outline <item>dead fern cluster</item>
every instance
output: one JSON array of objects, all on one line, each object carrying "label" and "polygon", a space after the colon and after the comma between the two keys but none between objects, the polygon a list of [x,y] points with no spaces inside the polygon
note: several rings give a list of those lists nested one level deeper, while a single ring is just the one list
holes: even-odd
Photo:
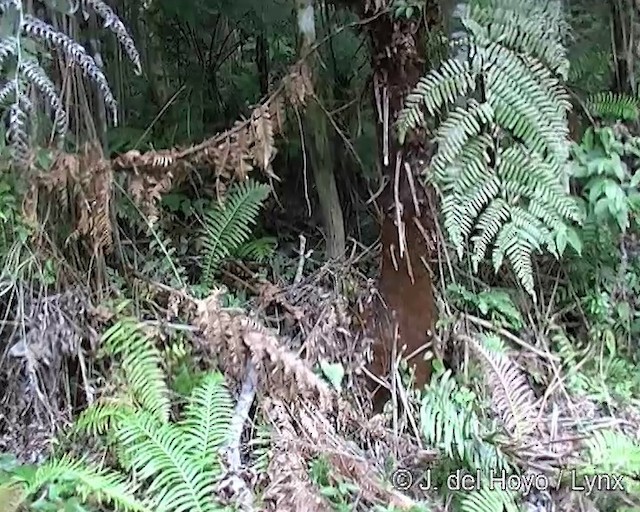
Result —
[{"label": "dead fern cluster", "polygon": [[195,323],[203,332],[207,341],[205,351],[216,356],[218,363],[227,375],[237,382],[242,380],[248,356],[250,357],[260,376],[260,383],[263,389],[267,389],[272,397],[280,396],[290,402],[307,399],[317,403],[321,410],[331,410],[333,406],[333,394],[327,383],[315,374],[309,366],[288,348],[283,346],[278,338],[257,322],[240,311],[221,308],[219,291],[198,303],[198,313]]},{"label": "dead fern cluster", "polygon": [[212,189],[218,199],[223,196],[229,182],[233,180],[245,180],[251,171],[258,169],[271,178],[276,178],[271,165],[276,153],[275,136],[282,134],[285,126],[287,104],[296,109],[303,107],[307,99],[313,92],[309,69],[303,64],[298,64],[283,79],[280,86],[270,98],[253,109],[248,119],[237,121],[233,127],[198,144],[185,149],[176,148],[142,153],[134,149],[113,159],[113,170],[134,170],[129,179],[129,191],[153,221],[157,216],[156,204],[162,195],[181,182],[194,170],[211,170],[214,178],[206,183],[205,188]]},{"label": "dead fern cluster", "polygon": [[271,510],[301,511],[306,510],[318,511],[333,510],[331,504],[326,501],[317,487],[310,482],[306,469],[309,462],[320,457],[328,460],[333,475],[341,480],[350,482],[363,504],[388,506],[398,510],[409,510],[417,505],[414,501],[388,484],[382,476],[381,466],[339,430],[327,415],[305,402],[301,402],[287,406],[282,401],[266,399],[261,406],[265,415],[274,427],[276,434],[274,441],[275,452],[267,472],[270,477],[270,482],[264,494],[265,500],[272,506]]},{"label": "dead fern cluster", "polygon": [[112,193],[113,171],[109,161],[103,157],[101,149],[96,145],[87,145],[82,152],[75,154],[61,153],[57,155],[50,168],[39,173],[32,182],[25,204],[29,204],[29,211],[25,211],[26,218],[37,220],[37,206],[43,195],[57,204],[56,214],[61,215],[66,212],[75,221],[75,227],[66,241],[76,240],[80,237],[86,239],[94,253],[99,251],[110,252],[113,244],[113,228],[110,215],[110,205]]},{"label": "dead fern cluster", "polygon": [[264,492],[263,497],[267,510],[293,512],[328,512],[333,510],[331,506],[315,487],[310,480],[308,472],[308,460],[300,446],[299,435],[294,426],[292,417],[285,404],[278,400],[265,400],[262,405],[263,410],[270,423],[274,426],[277,433],[273,443],[273,454],[267,470],[270,480]]}]

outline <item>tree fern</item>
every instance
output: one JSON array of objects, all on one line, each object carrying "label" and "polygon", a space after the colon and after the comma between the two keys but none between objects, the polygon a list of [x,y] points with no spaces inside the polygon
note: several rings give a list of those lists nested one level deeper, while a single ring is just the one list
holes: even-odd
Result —
[{"label": "tree fern", "polygon": [[250,228],[255,222],[260,209],[270,190],[268,186],[248,180],[232,186],[225,199],[224,204],[217,204],[205,213],[205,227],[202,235],[204,247],[202,277],[203,284],[210,287],[220,262],[249,239],[251,232]]},{"label": "tree fern", "polygon": [[[3,0],[0,4],[0,11],[5,29],[9,29],[9,33],[0,34],[0,66],[9,76],[0,90],[0,109],[8,115],[8,125],[7,138],[11,146],[14,163],[20,167],[29,166],[29,152],[31,128],[28,122],[35,113],[33,107],[27,99],[27,88],[32,85],[51,110],[53,114],[54,139],[58,146],[62,144],[67,132],[67,115],[55,86],[35,57],[27,51],[23,39],[29,39],[38,43],[48,50],[58,51],[64,55],[68,63],[79,67],[85,77],[95,84],[101,92],[103,101],[116,124],[117,104],[104,74],[91,55],[79,44],[67,35],[57,30],[51,25],[25,12],[22,0]],[[84,14],[89,15],[85,8],[90,8],[104,20],[104,26],[113,32],[134,64],[137,73],[141,73],[140,58],[134,43],[122,22],[108,5],[102,0],[84,0],[83,5]]]},{"label": "tree fern", "polygon": [[558,257],[556,239],[559,232],[565,233],[571,222],[581,222],[581,215],[576,202],[565,190],[565,167],[569,155],[568,126],[565,116],[570,104],[557,76],[567,77],[568,65],[561,39],[566,29],[558,2],[535,3],[524,0],[490,0],[463,13],[462,21],[467,31],[466,46],[470,49],[465,59],[451,59],[422,78],[409,96],[397,122],[400,140],[410,130],[424,123],[423,110],[433,115],[455,105],[437,130],[437,151],[430,164],[428,177],[442,195],[442,210],[445,228],[460,257],[470,241],[473,266],[477,270],[492,245],[493,266],[498,270],[506,259],[527,291],[534,295],[532,254],[546,249]]}]

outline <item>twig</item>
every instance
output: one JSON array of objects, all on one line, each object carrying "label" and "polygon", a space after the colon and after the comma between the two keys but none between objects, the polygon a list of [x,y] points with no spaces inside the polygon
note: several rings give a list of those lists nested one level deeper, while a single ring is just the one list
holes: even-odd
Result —
[{"label": "twig", "polygon": [[412,170],[408,162],[404,162],[404,166],[407,176],[407,178],[412,196],[416,217],[419,218],[421,217],[421,212],[419,206],[415,184]]},{"label": "twig", "polygon": [[251,407],[256,395],[257,373],[253,361],[248,359],[245,369],[245,376],[229,430],[229,442],[226,449],[227,460],[229,465],[227,476],[221,481],[220,485],[231,490],[239,510],[248,511],[254,510],[254,497],[246,481],[239,476],[242,466],[240,451],[241,440],[244,426],[248,419]]},{"label": "twig", "polygon": [[305,261],[308,256],[305,254],[306,246],[306,237],[300,233],[299,238],[300,245],[299,248],[299,258],[296,272],[294,280],[294,284],[298,284],[302,280]]},{"label": "twig", "polygon": [[301,143],[301,147],[303,163],[303,172],[304,188],[305,200],[309,217],[312,215],[312,210],[309,196],[308,183],[308,169],[307,156],[304,133],[303,126],[300,114],[298,108],[294,108],[294,110],[298,123],[299,130]]},{"label": "twig", "polygon": [[404,228],[402,219],[403,211],[403,207],[399,195],[399,185],[400,171],[402,160],[402,154],[399,150],[396,155],[396,164],[394,178],[394,199],[395,217],[398,234],[399,253],[400,259],[402,259],[406,248],[404,233]]},{"label": "twig", "polygon": [[547,351],[546,353],[526,342],[517,336],[503,328],[495,326],[491,322],[463,312],[462,316],[469,321],[474,324],[491,330],[515,343],[521,347],[526,349],[545,359],[552,361],[556,361],[558,358]]}]

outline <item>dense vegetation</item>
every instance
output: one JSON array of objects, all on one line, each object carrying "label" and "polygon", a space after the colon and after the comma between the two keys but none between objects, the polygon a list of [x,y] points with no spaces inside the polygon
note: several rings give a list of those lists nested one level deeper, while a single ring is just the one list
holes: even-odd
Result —
[{"label": "dense vegetation", "polygon": [[640,5],[630,0],[475,0],[448,2],[441,0],[0,0],[0,111],[3,117],[0,157],[0,397],[0,512],[20,511],[409,510],[479,512],[516,511],[640,511],[640,302],[640,100],[635,63],[640,57]]}]

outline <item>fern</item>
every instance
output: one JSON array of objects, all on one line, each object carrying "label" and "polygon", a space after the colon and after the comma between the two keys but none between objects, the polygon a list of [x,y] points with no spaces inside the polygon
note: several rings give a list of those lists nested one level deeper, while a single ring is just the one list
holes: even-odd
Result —
[{"label": "fern", "polygon": [[104,350],[111,355],[122,357],[122,367],[131,393],[144,409],[150,412],[160,421],[167,422],[169,418],[170,410],[169,392],[163,375],[161,353],[152,342],[151,338],[143,333],[138,325],[132,319],[127,319],[118,322],[107,331],[103,337]]},{"label": "fern", "polygon": [[[575,201],[564,189],[565,166],[569,155],[568,126],[565,113],[571,106],[556,74],[566,77],[568,65],[561,39],[566,29],[558,2],[535,3],[524,0],[493,0],[466,10],[461,19],[467,31],[468,56],[465,60],[451,59],[422,79],[408,97],[397,123],[400,141],[404,140],[406,133],[424,123],[424,110],[433,115],[451,105],[455,105],[436,133],[437,151],[430,165],[428,178],[441,193],[445,229],[461,258],[469,241],[473,245],[472,261],[475,272],[493,244],[492,260],[496,272],[506,260],[511,264],[519,281],[535,299],[531,255],[546,250],[559,257],[556,237],[567,232],[569,222],[581,222],[581,213]],[[467,97],[464,107],[460,101]]]},{"label": "fern", "polygon": [[[144,495],[148,497],[146,504],[152,510],[185,512],[194,510],[204,512],[222,510],[214,498],[214,487],[220,471],[219,450],[226,444],[235,405],[220,373],[208,373],[193,390],[185,408],[182,420],[176,423],[168,421],[170,406],[157,350],[148,336],[143,335],[135,322],[127,319],[119,322],[104,334],[104,349],[110,354],[121,357],[127,388],[123,396],[115,399],[101,399],[86,410],[75,424],[76,430],[93,435],[105,435],[115,442],[116,454],[121,466],[135,475],[138,481],[145,482]],[[128,399],[129,394],[136,400]]]},{"label": "fern", "polygon": [[492,486],[487,484],[482,486],[479,490],[461,494],[459,512],[518,512],[522,509],[517,505],[515,498],[515,492],[507,490],[499,486]]},{"label": "fern", "polygon": [[[62,52],[70,64],[77,65],[85,76],[97,86],[101,93],[104,102],[112,116],[113,122],[117,125],[117,104],[105,75],[93,58],[84,48],[70,37],[42,20],[24,12],[22,0],[7,0],[0,3],[0,14],[3,20],[3,26],[11,29],[11,33],[5,34],[0,39],[0,66],[11,75],[0,91],[0,107],[8,116],[8,125],[7,138],[12,150],[13,163],[22,169],[30,166],[29,151],[31,139],[31,129],[29,121],[35,113],[26,93],[29,86],[34,88],[52,111],[54,140],[58,147],[62,145],[67,132],[67,116],[58,92],[54,84],[34,57],[29,54],[24,43],[24,38],[40,43],[45,49]],[[131,38],[122,22],[108,5],[102,0],[84,0],[83,7],[89,7],[103,19],[105,27],[110,28],[115,35],[134,65],[137,73],[141,72],[140,57]]]},{"label": "fern", "polygon": [[583,474],[598,474],[625,475],[636,479],[640,474],[640,445],[630,438],[618,432],[611,430],[595,431],[591,436],[584,441],[585,455],[579,469]]},{"label": "fern", "polygon": [[235,251],[235,254],[238,258],[255,261],[259,263],[263,263],[272,257],[277,245],[277,239],[274,237],[263,237],[258,239],[252,240],[244,244]]},{"label": "fern", "polygon": [[453,378],[450,369],[443,373],[432,377],[432,381],[423,398],[420,415],[420,421],[423,434],[427,443],[441,449],[448,458],[454,461],[462,461],[468,468],[480,469],[486,473],[497,468],[507,470],[508,464],[503,454],[494,446],[486,442],[482,437],[482,425],[473,408],[474,402],[469,400],[474,396],[461,389]]},{"label": "fern", "polygon": [[536,408],[537,400],[525,376],[508,357],[501,353],[489,349],[482,343],[472,338],[468,338],[473,350],[478,354],[487,370],[487,381],[492,391],[492,401],[508,434],[517,439],[531,434],[536,427],[535,420],[538,412]]},{"label": "fern", "polygon": [[90,407],[83,411],[74,423],[74,431],[84,433],[94,436],[104,435],[117,428],[117,425],[127,416],[135,412],[136,408],[134,404],[122,397],[115,398],[107,397],[103,397],[98,400]]},{"label": "fern", "polygon": [[268,186],[249,180],[235,185],[231,187],[223,205],[217,204],[205,213],[205,227],[203,232],[204,260],[202,275],[202,281],[205,286],[211,286],[220,262],[247,241],[251,234],[250,228],[255,222],[260,209],[270,190]]},{"label": "fern", "polygon": [[586,101],[586,106],[592,116],[605,119],[612,120],[637,121],[639,116],[639,102],[638,98],[622,93],[616,93],[608,91],[594,94],[588,97]]},{"label": "fern", "polygon": [[37,470],[34,477],[25,483],[25,496],[32,496],[46,484],[61,481],[73,482],[77,494],[85,502],[90,496],[93,501],[102,504],[109,504],[117,510],[130,511],[148,511],[153,510],[135,497],[137,487],[122,475],[89,462],[80,460],[75,460],[66,455],[43,464]]},{"label": "fern", "polygon": [[159,423],[154,417],[144,412],[125,418],[117,433],[118,439],[128,458],[128,466],[143,480],[153,478],[147,493],[154,496],[153,505],[159,509],[164,510],[205,512],[218,509],[213,500],[215,474],[213,470],[203,468],[190,451],[191,445],[181,441],[181,431],[176,425]]},{"label": "fern", "polygon": [[200,385],[194,389],[184,414],[184,419],[181,425],[185,438],[196,450],[198,455],[206,465],[216,459],[218,450],[226,443],[228,434],[228,425],[232,422],[233,412],[233,402],[228,390],[223,385],[223,379],[221,374],[208,374]]}]

